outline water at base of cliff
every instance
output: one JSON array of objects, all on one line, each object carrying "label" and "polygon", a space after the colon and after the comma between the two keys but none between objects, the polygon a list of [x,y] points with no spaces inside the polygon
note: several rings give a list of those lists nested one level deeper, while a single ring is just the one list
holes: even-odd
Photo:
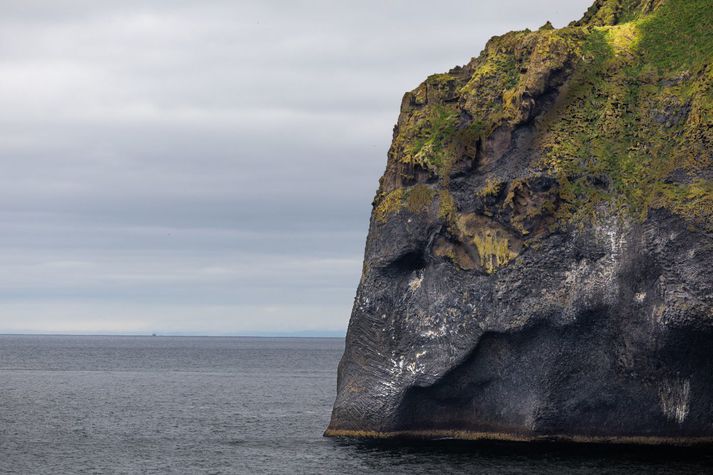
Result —
[{"label": "water at base of cliff", "polygon": [[619,449],[451,443],[382,444],[323,438],[335,394],[336,366],[344,347],[343,339],[41,336],[0,336],[0,473],[401,473],[574,474],[583,473],[640,474],[705,473],[713,469],[713,456],[703,451],[675,451],[656,449]]}]

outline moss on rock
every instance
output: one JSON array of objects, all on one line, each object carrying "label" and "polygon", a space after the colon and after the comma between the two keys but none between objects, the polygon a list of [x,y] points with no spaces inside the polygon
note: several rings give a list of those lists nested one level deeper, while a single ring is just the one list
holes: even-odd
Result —
[{"label": "moss on rock", "polygon": [[[465,66],[432,76],[405,97],[380,192],[386,196],[395,189],[429,183],[429,192],[440,194],[439,219],[450,221],[457,207],[449,191],[453,173],[478,173],[478,166],[495,167],[499,159],[507,154],[518,127],[535,127],[535,133],[529,152],[531,172],[548,174],[558,181],[557,217],[561,226],[594,220],[603,208],[645,219],[650,209],[664,208],[705,229],[713,231],[713,224],[701,219],[701,213],[681,203],[681,196],[696,196],[696,203],[709,203],[713,161],[713,15],[708,0],[598,0],[583,19],[565,28],[514,32],[490,39],[481,55]],[[483,187],[474,191],[477,198],[493,197],[500,191],[494,182],[485,180]],[[406,203],[409,209],[422,209],[427,197],[418,193]],[[393,205],[391,201],[380,208],[377,218],[384,219]]]},{"label": "moss on rock", "polygon": [[374,215],[377,222],[382,223],[386,222],[389,215],[396,212],[401,208],[404,194],[404,188],[398,188],[393,190],[381,198],[374,211]]},{"label": "moss on rock", "polygon": [[426,185],[423,184],[419,184],[408,190],[406,196],[406,206],[411,212],[416,213],[423,212],[432,204],[434,197],[434,193],[432,189]]},{"label": "moss on rock", "polygon": [[[563,219],[576,221],[591,218],[599,205],[606,203],[621,211],[645,217],[652,204],[676,213],[689,220],[700,221],[685,207],[681,207],[673,197],[693,191],[689,183],[698,179],[696,170],[710,169],[711,159],[710,126],[702,127],[703,123],[711,124],[712,87],[709,63],[713,54],[713,46],[710,42],[712,14],[700,8],[706,2],[670,0],[651,15],[626,24],[593,28],[583,47],[583,60],[568,87],[562,102],[548,117],[541,141],[543,156],[541,164],[558,177],[562,185]],[[670,43],[672,16],[686,24],[688,45],[665,54],[670,48],[663,46]],[[683,181],[673,186],[678,192],[673,194],[667,181],[678,172]],[[695,194],[706,193],[710,186],[697,186]],[[681,72],[682,63],[687,67]],[[678,59],[669,59],[669,54]]]}]

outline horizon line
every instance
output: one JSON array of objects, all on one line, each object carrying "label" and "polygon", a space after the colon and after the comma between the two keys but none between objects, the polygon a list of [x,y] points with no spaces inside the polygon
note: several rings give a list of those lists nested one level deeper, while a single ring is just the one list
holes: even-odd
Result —
[{"label": "horizon line", "polygon": [[240,333],[197,333],[189,332],[128,332],[124,333],[120,332],[91,333],[71,332],[30,332],[26,331],[10,332],[0,331],[0,336],[54,336],[121,337],[201,337],[224,338],[346,338],[346,331],[309,331],[287,332],[256,332],[252,334]]}]

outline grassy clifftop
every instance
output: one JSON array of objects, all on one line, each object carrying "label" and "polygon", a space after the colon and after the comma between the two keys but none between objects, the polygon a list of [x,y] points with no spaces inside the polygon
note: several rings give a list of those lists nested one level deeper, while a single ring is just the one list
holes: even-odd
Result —
[{"label": "grassy clifftop", "polygon": [[[557,181],[556,205],[545,203],[561,223],[592,220],[602,208],[644,219],[651,209],[664,208],[684,218],[694,227],[713,231],[713,15],[710,0],[598,0],[580,20],[558,30],[547,24],[537,31],[513,32],[490,40],[479,57],[445,74],[434,75],[404,97],[387,168],[375,203],[377,220],[386,221],[390,214],[406,207],[427,209],[424,196],[440,202],[441,218],[454,220],[459,211],[450,194],[453,177],[478,177],[477,199],[514,193],[520,184],[501,162],[511,160],[513,148],[525,147],[528,161],[519,175],[533,174],[550,176]],[[532,131],[532,139],[523,146],[515,138],[522,127]],[[421,185],[414,207],[413,188]]]},{"label": "grassy clifftop", "polygon": [[665,2],[665,0],[596,0],[588,10],[580,21],[572,23],[575,25],[581,25],[604,26],[620,24],[631,21],[651,13]]}]

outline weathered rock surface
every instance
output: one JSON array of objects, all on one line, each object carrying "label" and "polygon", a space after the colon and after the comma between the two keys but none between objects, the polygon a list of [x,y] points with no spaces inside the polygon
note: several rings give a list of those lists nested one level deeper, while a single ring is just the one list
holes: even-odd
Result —
[{"label": "weathered rock surface", "polygon": [[515,32],[491,39],[481,56],[445,74],[434,75],[404,97],[386,169],[374,203],[363,268],[338,377],[338,392],[327,436],[459,438],[692,444],[713,442],[713,34],[713,12],[709,0],[598,0],[581,20],[557,31],[548,24],[536,32]]}]

